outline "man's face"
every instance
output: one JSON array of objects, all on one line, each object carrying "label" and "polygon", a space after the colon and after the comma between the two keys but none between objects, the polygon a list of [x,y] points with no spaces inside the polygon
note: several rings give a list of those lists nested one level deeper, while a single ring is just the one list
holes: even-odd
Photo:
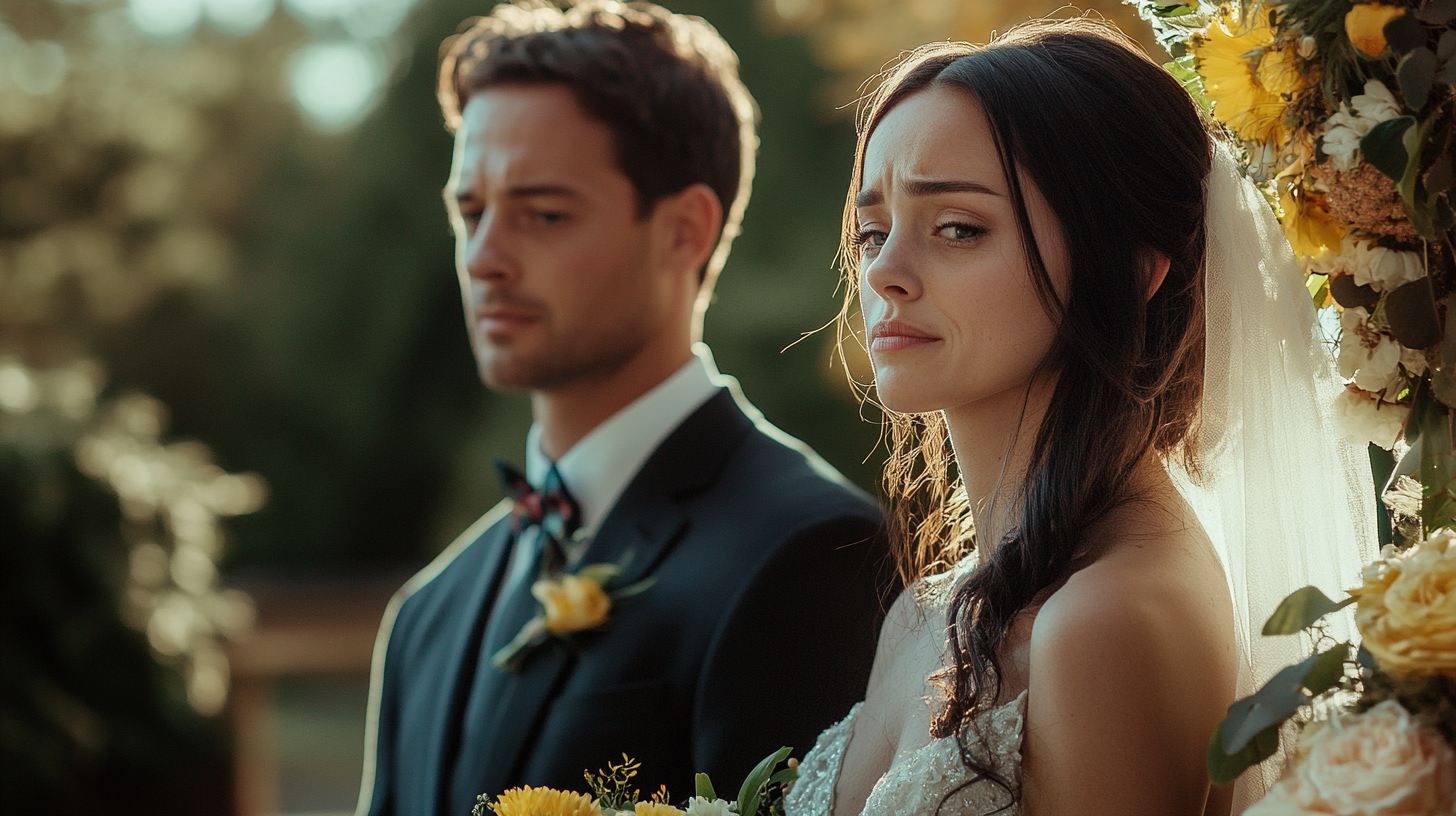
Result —
[{"label": "man's face", "polygon": [[672,277],[658,268],[662,250],[652,217],[639,219],[633,185],[617,166],[610,129],[584,112],[569,89],[557,85],[500,86],[474,94],[462,112],[446,199],[456,238],[456,258],[469,332],[481,377],[489,387],[508,390],[550,391],[586,379],[608,376],[635,357],[678,308],[671,292]]}]

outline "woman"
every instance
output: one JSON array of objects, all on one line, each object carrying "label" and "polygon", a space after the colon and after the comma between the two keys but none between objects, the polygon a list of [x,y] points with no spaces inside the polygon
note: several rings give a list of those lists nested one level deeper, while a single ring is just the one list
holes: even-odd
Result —
[{"label": "woman", "polygon": [[[1299,643],[1267,648],[1247,637],[1286,592],[1312,582],[1333,594],[1355,578],[1368,546],[1372,515],[1368,472],[1325,423],[1333,380],[1288,246],[1184,89],[1121,34],[1105,25],[1078,20],[1024,25],[986,48],[950,43],[919,48],[893,71],[866,107],[847,210],[844,251],[857,289],[880,400],[899,424],[886,482],[900,499],[895,518],[907,578],[922,578],[933,564],[955,561],[957,531],[974,528],[974,550],[948,571],[912,586],[887,615],[866,699],[807,756],[787,805],[794,814],[1228,814],[1236,791],[1211,787],[1204,767],[1209,738],[1231,702],[1299,653]],[[953,494],[937,452],[948,435],[960,484]],[[915,445],[906,429],[913,421],[927,434]]]}]

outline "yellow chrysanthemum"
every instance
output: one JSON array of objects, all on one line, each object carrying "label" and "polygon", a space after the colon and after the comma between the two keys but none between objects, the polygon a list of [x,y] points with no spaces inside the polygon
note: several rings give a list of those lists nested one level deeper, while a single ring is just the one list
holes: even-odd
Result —
[{"label": "yellow chrysanthemum", "polygon": [[642,802],[635,804],[634,809],[637,816],[683,816],[684,812],[676,807],[664,804],[652,802]]},{"label": "yellow chrysanthemum", "polygon": [[1240,138],[1265,143],[1282,140],[1287,102],[1300,91],[1307,80],[1298,69],[1292,48],[1286,45],[1275,46],[1274,35],[1264,14],[1257,12],[1248,28],[1226,18],[1215,21],[1205,33],[1194,38],[1191,44],[1199,74],[1203,77],[1206,97],[1213,102],[1213,115],[1237,133]]},{"label": "yellow chrysanthemum", "polygon": [[490,807],[497,816],[602,816],[602,812],[597,802],[587,795],[541,787],[537,788],[526,786],[505,791]]},{"label": "yellow chrysanthemum", "polygon": [[1389,22],[1405,14],[1406,10],[1402,7],[1374,4],[1359,4],[1352,7],[1344,19],[1344,27],[1352,45],[1368,56],[1377,57],[1386,50],[1387,44],[1384,29]]},{"label": "yellow chrysanthemum", "polygon": [[1325,248],[1338,253],[1344,234],[1343,226],[1332,219],[1322,197],[1308,192],[1299,182],[1298,178],[1279,178],[1278,183],[1278,197],[1281,214],[1281,222],[1292,247],[1297,255],[1312,257],[1318,256]]}]

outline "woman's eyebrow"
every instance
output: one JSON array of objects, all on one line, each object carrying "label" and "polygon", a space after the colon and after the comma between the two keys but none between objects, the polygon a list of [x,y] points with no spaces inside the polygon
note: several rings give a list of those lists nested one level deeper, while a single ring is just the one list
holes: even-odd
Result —
[{"label": "woman's eyebrow", "polygon": [[[921,197],[949,193],[968,193],[998,196],[1002,194],[978,182],[952,179],[913,179],[905,182],[903,188],[906,195],[912,197]],[[874,206],[884,202],[884,195],[877,188],[861,191],[855,198],[855,206],[859,208]]]}]

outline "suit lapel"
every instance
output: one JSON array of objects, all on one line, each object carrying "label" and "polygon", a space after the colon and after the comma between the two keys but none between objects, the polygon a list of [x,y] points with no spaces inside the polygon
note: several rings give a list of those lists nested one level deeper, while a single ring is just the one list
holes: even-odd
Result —
[{"label": "suit lapel", "polygon": [[[427,739],[418,745],[423,754],[423,768],[433,768],[438,784],[428,786],[419,813],[438,814],[459,746],[462,716],[474,675],[476,652],[494,595],[501,580],[513,538],[508,515],[486,531],[478,544],[482,553],[478,569],[478,579],[459,600],[459,607],[452,602],[441,619],[454,629],[441,641],[448,644],[437,687],[415,689],[416,693],[428,694],[435,702]],[[457,610],[469,610],[471,614],[454,616],[447,613]]]},{"label": "suit lapel", "polygon": [[[646,577],[690,528],[690,519],[682,505],[684,499],[712,485],[730,456],[753,426],[728,389],[722,389],[685,420],[654,452],[607,516],[577,567],[598,563],[626,563],[617,585],[625,585]],[[502,674],[496,687],[495,724],[477,772],[478,792],[498,795],[509,786],[519,784],[523,766],[549,704],[562,690],[577,659],[574,653],[562,644],[552,643],[528,656],[518,674]],[[515,617],[528,618],[535,608],[533,602],[524,617],[513,598],[509,605]],[[507,625],[506,639],[515,632]]]}]

